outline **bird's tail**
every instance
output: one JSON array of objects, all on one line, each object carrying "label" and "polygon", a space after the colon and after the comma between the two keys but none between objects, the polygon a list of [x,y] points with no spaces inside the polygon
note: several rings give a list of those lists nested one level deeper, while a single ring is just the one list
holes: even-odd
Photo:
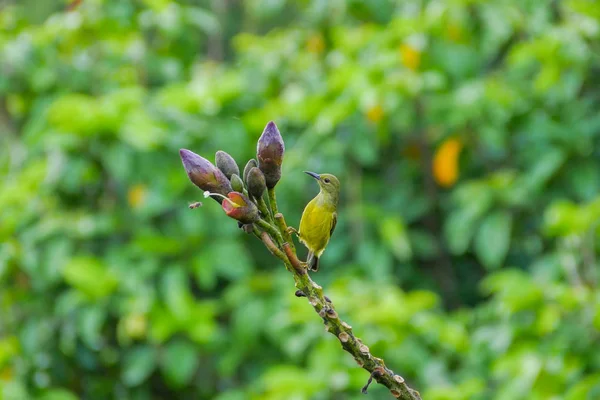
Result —
[{"label": "bird's tail", "polygon": [[319,265],[319,258],[311,251],[309,251],[307,259],[307,263],[308,269],[314,271],[318,271]]}]

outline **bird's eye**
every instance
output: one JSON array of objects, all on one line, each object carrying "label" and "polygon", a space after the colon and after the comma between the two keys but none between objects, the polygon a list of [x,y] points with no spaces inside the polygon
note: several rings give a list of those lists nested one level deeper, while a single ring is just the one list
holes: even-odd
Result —
[{"label": "bird's eye", "polygon": [[327,178],[325,178],[324,181],[325,183],[329,183],[331,181]]}]

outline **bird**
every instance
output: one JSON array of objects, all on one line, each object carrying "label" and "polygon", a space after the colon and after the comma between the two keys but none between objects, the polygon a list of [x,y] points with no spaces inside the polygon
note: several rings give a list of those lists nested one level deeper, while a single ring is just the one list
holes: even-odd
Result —
[{"label": "bird", "polygon": [[337,209],[340,187],[340,182],[334,175],[325,173],[319,174],[308,171],[303,171],[307,174],[317,180],[321,191],[306,205],[301,218],[298,234],[300,242],[304,244],[309,251],[306,263],[310,270],[317,271],[319,267],[319,258],[324,251],[335,229],[337,222]]}]

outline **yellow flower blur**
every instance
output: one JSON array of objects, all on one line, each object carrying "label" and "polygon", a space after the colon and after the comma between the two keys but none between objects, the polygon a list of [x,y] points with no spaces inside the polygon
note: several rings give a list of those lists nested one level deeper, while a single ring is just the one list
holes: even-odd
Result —
[{"label": "yellow flower blur", "polygon": [[438,148],[435,153],[432,164],[434,180],[442,187],[452,187],[456,182],[459,175],[459,164],[458,166],[460,152],[463,146],[462,142],[456,138],[448,138]]}]

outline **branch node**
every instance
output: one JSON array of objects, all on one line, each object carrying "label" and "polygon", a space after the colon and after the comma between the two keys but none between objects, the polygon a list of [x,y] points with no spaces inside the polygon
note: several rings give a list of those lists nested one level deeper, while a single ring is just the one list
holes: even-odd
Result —
[{"label": "branch node", "polygon": [[401,384],[405,382],[404,378],[399,375],[394,375],[394,379],[397,383]]},{"label": "branch node", "polygon": [[339,340],[343,343],[347,343],[350,338],[350,336],[345,332],[341,332],[338,336]]},{"label": "branch node", "polygon": [[291,231],[297,232],[294,228],[288,227],[285,221],[283,214],[278,212],[274,215],[274,219],[276,224],[281,232],[286,241],[290,244],[291,248],[295,251],[295,247],[293,241],[292,234],[291,236]]},{"label": "branch node", "polygon": [[305,293],[301,290],[296,290],[295,295],[297,297],[307,297]]},{"label": "branch node", "polygon": [[351,328],[353,327],[345,322],[342,322],[341,324],[345,329],[349,330],[353,329]]},{"label": "branch node", "polygon": [[368,354],[369,352],[369,347],[362,343],[361,343],[359,347],[360,352],[364,354]]},{"label": "branch node", "polygon": [[329,303],[333,303],[332,302],[328,296],[324,296],[325,301]]},{"label": "branch node", "polygon": [[309,303],[314,307],[316,307],[318,303],[318,302],[317,298],[313,297],[310,297],[309,299]]}]

